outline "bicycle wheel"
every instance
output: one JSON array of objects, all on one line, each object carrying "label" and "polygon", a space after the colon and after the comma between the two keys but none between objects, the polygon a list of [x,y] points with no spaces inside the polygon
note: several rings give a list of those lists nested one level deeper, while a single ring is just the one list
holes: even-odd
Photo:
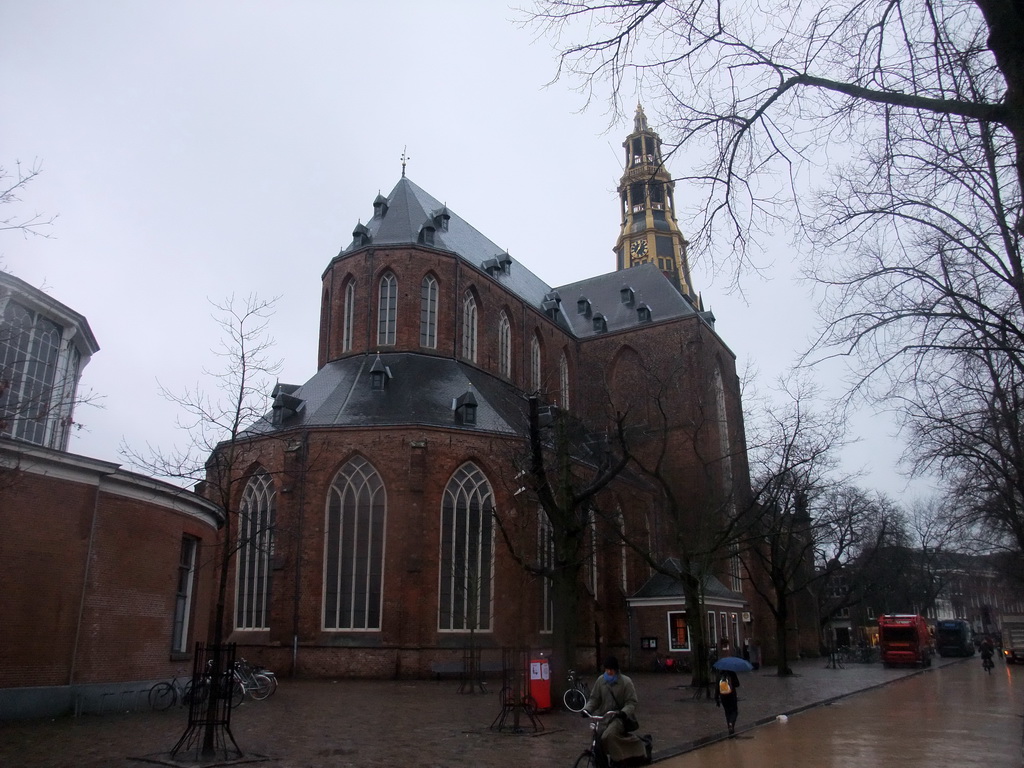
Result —
[{"label": "bicycle wheel", "polygon": [[241,681],[234,679],[231,684],[231,689],[230,693],[229,704],[232,709],[237,708],[242,702],[245,695],[248,691]]},{"label": "bicycle wheel", "polygon": [[271,682],[271,686],[270,695],[273,695],[276,691],[278,687],[278,681],[275,674],[271,673],[262,673],[266,675]]},{"label": "bicycle wheel", "polygon": [[157,711],[163,711],[168,709],[175,703],[177,696],[175,689],[170,683],[166,682],[156,683],[149,691],[148,700],[151,708]]},{"label": "bicycle wheel", "polygon": [[573,712],[579,712],[583,710],[588,700],[578,688],[573,688],[566,691],[563,696],[563,702],[567,709]]},{"label": "bicycle wheel", "polygon": [[593,754],[590,750],[586,750],[578,757],[574,765],[574,768],[598,768]]},{"label": "bicycle wheel", "polygon": [[182,698],[183,704],[190,706],[194,704],[202,704],[206,699],[208,695],[208,686],[204,680],[200,680],[198,684],[194,685],[191,679],[185,685]]},{"label": "bicycle wheel", "polygon": [[263,674],[253,674],[252,679],[253,687],[248,691],[254,700],[264,700],[272,693],[273,685],[270,678]]}]

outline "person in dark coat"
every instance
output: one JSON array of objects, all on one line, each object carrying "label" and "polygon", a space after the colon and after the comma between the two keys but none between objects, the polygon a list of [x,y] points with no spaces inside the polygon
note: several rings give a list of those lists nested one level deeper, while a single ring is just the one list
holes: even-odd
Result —
[{"label": "person in dark coat", "polygon": [[638,702],[635,687],[631,679],[620,673],[617,659],[613,656],[607,658],[604,663],[604,674],[597,679],[585,708],[584,712],[597,715],[602,715],[614,711],[620,713],[607,723],[601,735],[601,745],[606,755],[620,764],[645,764],[650,762],[646,740],[626,730],[626,721],[635,719],[635,710]]},{"label": "person in dark coat", "polygon": [[738,715],[738,698],[737,689],[740,684],[736,673],[729,671],[717,671],[718,677],[714,687],[714,694],[716,706],[723,707],[730,736],[735,733],[735,725]]}]

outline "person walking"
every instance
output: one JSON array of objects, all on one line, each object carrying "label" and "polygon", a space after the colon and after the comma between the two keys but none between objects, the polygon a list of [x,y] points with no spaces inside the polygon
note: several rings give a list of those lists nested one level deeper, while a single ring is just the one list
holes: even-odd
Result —
[{"label": "person walking", "polygon": [[617,764],[634,765],[650,763],[650,738],[642,739],[634,733],[639,724],[636,718],[637,696],[633,681],[627,676],[620,673],[618,659],[610,655],[604,662],[604,672],[596,681],[584,710],[584,714],[603,715],[613,711],[617,714],[605,724],[601,737],[601,746],[605,755]]},{"label": "person walking", "polygon": [[737,689],[740,684],[736,673],[729,670],[716,670],[718,675],[714,690],[715,704],[724,710],[729,734],[731,737],[735,732],[735,725],[738,715],[738,698]]}]

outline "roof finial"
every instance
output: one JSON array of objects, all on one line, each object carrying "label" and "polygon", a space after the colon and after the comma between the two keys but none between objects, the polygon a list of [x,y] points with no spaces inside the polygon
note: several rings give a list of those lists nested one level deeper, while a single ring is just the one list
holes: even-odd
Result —
[{"label": "roof finial", "polygon": [[648,130],[647,119],[639,100],[638,100],[636,113],[634,119],[634,132],[642,132]]},{"label": "roof finial", "polygon": [[407,155],[406,151],[407,147],[403,146],[403,152],[401,157],[402,169],[402,177],[404,178],[406,175],[406,167],[407,163],[411,158]]}]

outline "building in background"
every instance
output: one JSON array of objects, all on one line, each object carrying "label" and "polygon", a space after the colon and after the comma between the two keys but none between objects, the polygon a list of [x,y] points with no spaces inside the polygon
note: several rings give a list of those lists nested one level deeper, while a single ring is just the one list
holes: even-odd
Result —
[{"label": "building in background", "polygon": [[8,274],[0,273],[0,375],[2,379],[0,449],[0,603],[3,607],[0,640],[0,719],[131,708],[144,704],[149,685],[189,667],[195,640],[206,640],[213,569],[209,552],[222,519],[217,507],[189,491],[127,471],[116,464],[66,452],[80,371],[98,347],[85,318],[41,291]]},{"label": "building in background", "polygon": [[58,450],[67,450],[81,372],[99,347],[85,318],[40,290],[5,272],[0,272],[0,435]]},{"label": "building in background", "polygon": [[[676,526],[747,503],[749,490],[739,384],[734,357],[695,294],[657,138],[640,109],[626,146],[617,270],[562,286],[549,285],[403,173],[389,195],[378,195],[346,244],[322,271],[318,371],[302,385],[278,385],[272,412],[246,434],[246,458],[235,480],[244,485],[227,637],[243,646],[239,653],[278,669],[311,675],[414,676],[456,666],[469,645],[497,655],[504,646],[551,647],[551,584],[520,566],[553,557],[546,520],[520,482],[530,396],[581,425],[593,442],[576,460],[596,464],[616,414],[622,414],[638,455],[664,454],[683,517]],[[575,668],[593,668],[609,650],[646,669],[671,638],[685,654],[691,642],[672,619],[687,608],[680,594],[631,617],[628,601],[651,577],[651,567],[623,539],[642,542],[659,560],[673,556],[673,536],[658,488],[631,471],[608,486],[586,533],[590,559],[583,571]],[[746,629],[735,617],[747,612],[735,556],[724,553],[711,565],[721,587],[706,593],[714,631],[743,642]],[[509,226],[522,226],[521,211],[509,214]]]}]

